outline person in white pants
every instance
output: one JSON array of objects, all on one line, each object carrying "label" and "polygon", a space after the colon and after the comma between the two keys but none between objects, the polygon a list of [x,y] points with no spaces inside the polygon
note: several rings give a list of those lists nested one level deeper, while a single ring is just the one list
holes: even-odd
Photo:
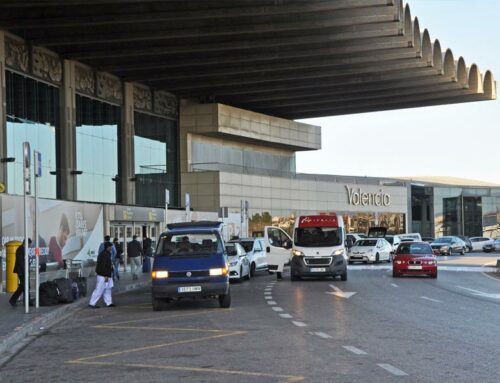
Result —
[{"label": "person in white pants", "polygon": [[96,270],[97,277],[96,286],[92,294],[89,304],[89,308],[100,308],[96,305],[102,296],[106,306],[107,307],[116,307],[112,302],[112,289],[114,285],[112,277],[113,269],[111,258],[111,253],[113,245],[111,242],[105,242],[104,249],[98,256]]}]

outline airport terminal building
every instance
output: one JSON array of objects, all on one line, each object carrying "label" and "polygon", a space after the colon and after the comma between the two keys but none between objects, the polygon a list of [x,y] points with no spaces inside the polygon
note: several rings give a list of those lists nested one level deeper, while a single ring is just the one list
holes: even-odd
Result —
[{"label": "airport terminal building", "polygon": [[[3,242],[19,236],[23,189],[23,141],[42,154],[42,174],[37,195],[44,199],[42,212],[58,231],[64,213],[70,225],[69,237],[79,237],[74,251],[82,253],[90,237],[100,241],[105,231],[124,240],[134,234],[155,239],[166,221],[185,219],[181,210],[188,204],[196,218],[225,219],[235,235],[259,233],[265,225],[274,224],[289,230],[296,214],[341,213],[350,232],[364,232],[373,225],[385,225],[394,233],[417,231],[429,236],[452,234],[500,236],[500,186],[445,185],[438,182],[296,173],[296,152],[321,149],[321,127],[300,123],[296,119],[496,99],[496,83],[490,70],[483,72],[434,40],[400,0],[310,1],[298,4],[270,1],[188,1],[182,2],[95,0],[48,1],[42,5],[34,2],[3,2],[0,6],[0,170]],[[165,217],[166,189],[170,209]]]}]

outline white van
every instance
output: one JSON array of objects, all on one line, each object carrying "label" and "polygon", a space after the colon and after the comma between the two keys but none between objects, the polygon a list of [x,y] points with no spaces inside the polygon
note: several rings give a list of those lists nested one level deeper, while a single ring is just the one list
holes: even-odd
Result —
[{"label": "white van", "polygon": [[266,226],[264,232],[264,237],[266,249],[266,258],[269,273],[277,272],[279,273],[283,272],[284,265],[290,263],[292,245],[293,241],[287,233],[279,227],[271,226]]},{"label": "white van", "polygon": [[345,230],[343,218],[334,214],[322,215],[301,216],[296,219],[294,227],[294,238],[291,263],[291,277],[292,281],[297,280],[302,277],[333,277],[340,276],[342,281],[347,281],[347,256],[345,246]]}]

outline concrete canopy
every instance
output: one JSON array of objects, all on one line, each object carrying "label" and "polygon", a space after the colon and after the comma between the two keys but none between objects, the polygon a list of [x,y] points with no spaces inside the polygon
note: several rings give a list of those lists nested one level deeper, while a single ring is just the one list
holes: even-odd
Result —
[{"label": "concrete canopy", "polygon": [[409,5],[404,6],[401,0],[100,0],[34,0],[14,1],[5,0],[0,3],[0,27],[26,39],[31,43],[53,50],[64,58],[78,60],[99,70],[113,73],[126,81],[143,83],[155,89],[165,89],[181,97],[206,102],[218,102],[258,112],[290,119],[306,118],[496,99],[496,83],[491,72],[481,73],[476,65],[467,66],[465,60],[431,39],[429,31],[421,28],[417,19],[412,17]]}]

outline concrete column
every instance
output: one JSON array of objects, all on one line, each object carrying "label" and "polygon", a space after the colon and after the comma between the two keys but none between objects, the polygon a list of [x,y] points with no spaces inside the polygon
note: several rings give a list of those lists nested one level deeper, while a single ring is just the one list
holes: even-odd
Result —
[{"label": "concrete column", "polygon": [[[6,95],[6,77],[5,68],[6,70],[5,61],[5,32],[0,30],[0,158],[3,158],[7,156],[6,123],[6,102],[7,104]],[[7,189],[7,164],[0,164],[0,180],[5,186]]]},{"label": "concrete column", "polygon": [[76,108],[75,75],[75,62],[64,59],[63,66],[63,83],[60,93],[60,118],[59,141],[58,156],[59,154],[59,165],[57,171],[58,197],[65,200],[77,200],[77,188],[76,190],[77,175],[71,174],[72,170],[76,170]]},{"label": "concrete column", "polygon": [[122,118],[121,131],[119,137],[120,156],[119,175],[117,182],[119,182],[120,194],[121,203],[129,205],[135,204],[135,182],[131,180],[135,179],[134,132],[134,88],[132,83],[124,83],[122,114]]}]

